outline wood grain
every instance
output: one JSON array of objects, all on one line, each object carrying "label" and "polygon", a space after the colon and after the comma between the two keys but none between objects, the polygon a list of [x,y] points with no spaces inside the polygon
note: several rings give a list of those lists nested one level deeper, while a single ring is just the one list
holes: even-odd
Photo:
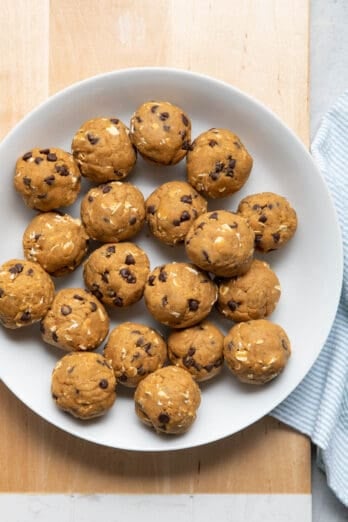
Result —
[{"label": "wood grain", "polygon": [[[199,0],[98,0],[50,0],[2,0],[0,14],[0,136],[4,135],[23,115],[50,94],[78,80],[106,71],[135,66],[153,65],[178,67],[208,74],[224,80],[257,97],[279,115],[308,144],[308,3],[301,0],[247,0]],[[165,454],[145,454],[119,451],[97,446],[73,437],[55,428],[36,416],[23,405],[1,383],[0,388],[1,421],[0,426],[0,492],[72,492],[183,493],[308,493],[310,489],[310,453],[307,439],[269,417],[232,437],[201,448]]]}]

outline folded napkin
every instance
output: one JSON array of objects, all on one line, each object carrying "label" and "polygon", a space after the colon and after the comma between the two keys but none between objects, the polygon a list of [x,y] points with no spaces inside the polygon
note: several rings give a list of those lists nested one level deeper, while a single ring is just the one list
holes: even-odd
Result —
[{"label": "folded napkin", "polygon": [[312,155],[324,178],[334,201],[343,239],[344,265],[343,287],[339,305],[335,320],[328,338],[318,358],[308,374],[291,395],[270,414],[308,436],[319,448],[321,460],[327,476],[328,485],[342,502],[348,506],[348,91],[346,91],[325,116],[311,148]]}]

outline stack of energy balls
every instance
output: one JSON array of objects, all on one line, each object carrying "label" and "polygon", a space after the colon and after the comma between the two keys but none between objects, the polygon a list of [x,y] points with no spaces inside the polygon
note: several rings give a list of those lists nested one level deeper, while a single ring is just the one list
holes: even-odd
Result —
[{"label": "stack of energy balls", "polygon": [[[213,128],[191,140],[191,120],[182,109],[168,102],[152,101],[141,105],[131,117],[130,130],[117,118],[96,118],[85,122],[72,139],[72,154],[57,148],[33,148],[17,160],[14,187],[29,207],[39,212],[28,225],[23,236],[24,259],[13,259],[0,266],[0,321],[6,328],[21,328],[39,321],[42,340],[69,353],[58,361],[52,373],[52,395],[58,407],[80,419],[89,419],[105,414],[116,400],[116,383],[135,389],[135,410],[139,418],[158,432],[173,434],[186,432],[195,418],[202,397],[197,383],[214,378],[219,374],[225,361],[232,374],[245,383],[264,384],[277,376],[284,369],[290,354],[290,343],[284,329],[266,319],[275,308],[280,296],[279,280],[268,264],[254,257],[255,250],[266,252],[283,247],[294,234],[297,224],[296,214],[284,197],[270,192],[250,195],[241,200],[236,212],[221,210],[208,211],[207,198],[224,198],[244,187],[252,168],[252,158],[238,136],[229,130]],[[138,188],[125,180],[136,163],[138,153],[149,162],[163,166],[176,164],[186,157],[187,181],[180,180],[163,183],[146,199]],[[151,268],[146,252],[130,240],[142,229],[145,220],[154,239],[172,246],[184,242],[188,262],[176,262],[173,248],[173,262]],[[160,323],[169,328],[166,338],[149,326],[132,322],[119,323],[109,334],[110,322],[107,309],[129,307],[143,298],[148,312]],[[84,284],[79,288],[65,288],[56,292],[51,276],[63,277],[76,269],[84,259],[83,272]],[[80,191],[82,175],[93,184],[81,201],[81,220],[56,210],[75,203]],[[226,336],[207,318],[215,304],[224,317],[234,323]],[[101,353],[94,351],[106,341]],[[90,240],[98,243],[91,252]]]}]

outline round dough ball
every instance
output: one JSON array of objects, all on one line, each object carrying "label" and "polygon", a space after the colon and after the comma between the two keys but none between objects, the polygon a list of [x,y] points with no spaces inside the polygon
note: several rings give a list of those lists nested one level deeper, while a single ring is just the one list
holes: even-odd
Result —
[{"label": "round dough ball", "polygon": [[190,150],[187,154],[187,177],[189,182],[195,189],[212,198],[221,198],[232,194],[241,189],[247,180],[252,168],[253,162],[252,158],[240,140],[238,136],[226,129],[222,129],[212,128],[198,136],[193,142]]},{"label": "round dough ball", "polygon": [[89,257],[84,264],[84,269],[83,276],[86,285],[97,298],[104,303],[111,306],[122,307],[128,306],[138,301],[142,298],[146,281],[149,274],[150,266],[148,257],[143,250],[136,245],[128,242],[113,244],[107,244],[95,250]]},{"label": "round dough ball", "polygon": [[224,342],[224,356],[228,367],[235,376],[242,382],[253,384],[263,384],[277,377],[285,367],[291,352],[290,342],[286,333],[279,325],[270,322],[264,319],[238,323],[226,335]]},{"label": "round dough ball", "polygon": [[186,263],[176,263],[174,262],[155,268],[151,273],[145,286],[144,298],[146,306],[155,319],[164,324],[173,328],[184,328],[198,323],[204,319],[209,313],[217,298],[217,289],[215,283],[210,279],[208,275],[193,265]]},{"label": "round dough ball", "polygon": [[98,347],[107,336],[109,329],[109,318],[102,304],[89,292],[80,288],[68,288],[58,291],[47,313],[41,322],[40,328],[43,340],[47,343],[67,351],[80,351],[93,350]]},{"label": "round dough ball", "polygon": [[69,413],[75,417],[85,420],[101,416],[107,412],[115,402],[116,396],[115,388],[116,382],[112,368],[108,361],[100,354],[87,352],[77,352],[66,355],[58,361],[52,373],[51,388],[52,397],[59,408]]},{"label": "round dough ball", "polygon": [[294,234],[297,228],[297,216],[295,211],[290,205],[286,198],[271,192],[266,192],[248,196],[242,199],[238,207],[238,212],[248,220],[255,233],[255,246],[259,251],[268,252],[280,248],[290,240]]},{"label": "round dough ball", "polygon": [[138,108],[131,118],[130,131],[130,137],[132,142],[142,156],[144,158],[160,165],[172,165],[177,163],[183,159],[190,147],[191,133],[191,121],[181,108],[164,101],[151,101],[143,104]]},{"label": "round dough ball", "polygon": [[223,210],[219,210],[203,214],[195,220],[188,233],[185,240],[186,252],[191,261],[202,269],[223,277],[231,277],[245,273],[250,267],[253,258],[254,248],[254,234],[252,229],[244,218],[234,213]]},{"label": "round dough ball", "polygon": [[133,147],[129,137],[129,130],[118,118],[95,118],[85,122],[76,133],[72,142],[72,147],[73,155],[78,165],[83,176],[96,183],[103,183],[114,180],[119,180],[123,179],[130,173],[136,162],[136,152]]},{"label": "round dough ball", "polygon": [[91,238],[105,243],[110,242],[117,242],[126,240],[134,236],[139,232],[143,225],[145,217],[145,207],[144,198],[139,189],[130,183],[114,182],[91,188],[83,198],[81,206],[81,218],[88,234]]},{"label": "round dough ball", "polygon": [[180,368],[172,366],[164,367],[149,375],[139,383],[134,396],[135,402],[135,411],[141,421],[155,429],[158,433],[174,434],[178,434],[186,432],[195,420],[197,410],[200,404],[201,397],[199,387],[188,372]]},{"label": "round dough ball", "polygon": [[56,212],[46,212],[38,215],[32,219],[25,231],[23,237],[23,248],[26,259],[38,263],[49,273],[57,277],[65,275],[73,271],[81,262],[88,249],[88,237],[79,219],[74,219],[69,214],[62,215]]},{"label": "round dough ball", "polygon": [[107,341],[104,351],[104,356],[110,361],[115,373],[117,381],[128,387],[136,387],[141,380],[151,373],[163,366],[167,358],[167,347],[165,342],[161,335],[153,329],[141,324],[130,322],[125,322],[113,329]]},{"label": "round dough ball", "polygon": [[180,181],[173,181],[164,184],[159,187],[150,195],[146,201],[146,219],[149,226],[150,230],[155,237],[165,243],[171,245],[184,241],[186,235],[192,223],[198,216],[207,211],[207,201],[194,189],[188,183]]},{"label": "round dough ball", "polygon": [[46,313],[53,299],[55,289],[51,277],[36,263],[19,259],[11,259],[0,266],[0,323],[7,328],[14,329],[30,325],[40,320]]},{"label": "round dough ball", "polygon": [[219,311],[227,318],[236,322],[247,321],[253,319],[262,319],[270,315],[274,310],[279,300],[281,292],[280,284],[276,275],[267,263],[259,260],[254,259],[249,270],[243,275],[230,279],[221,280],[218,284],[218,297],[217,306]]},{"label": "round dough ball", "polygon": [[224,337],[218,328],[211,322],[206,321],[198,325],[171,333],[168,338],[168,355],[171,363],[188,371],[196,381],[201,382],[211,379],[221,371],[223,363],[223,343]]},{"label": "round dough ball", "polygon": [[14,181],[14,185],[16,190],[22,197],[27,206],[31,208],[43,211],[47,211],[61,207],[65,207],[74,203],[80,191],[81,185],[81,175],[77,166],[71,154],[60,149],[51,147],[50,149],[43,149],[35,148],[25,154],[17,160]]}]

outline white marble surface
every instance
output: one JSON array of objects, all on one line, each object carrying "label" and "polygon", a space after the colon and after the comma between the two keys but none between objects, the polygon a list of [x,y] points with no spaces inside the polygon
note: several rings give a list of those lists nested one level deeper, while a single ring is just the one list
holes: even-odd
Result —
[{"label": "white marble surface", "polygon": [[[311,35],[310,58],[310,100],[311,132],[312,140],[319,127],[321,118],[334,102],[348,87],[348,0],[311,0]],[[312,472],[312,486],[313,522],[339,522],[348,521],[348,510],[336,498],[327,486],[325,475],[317,467],[315,463],[315,450],[313,447]]]}]

